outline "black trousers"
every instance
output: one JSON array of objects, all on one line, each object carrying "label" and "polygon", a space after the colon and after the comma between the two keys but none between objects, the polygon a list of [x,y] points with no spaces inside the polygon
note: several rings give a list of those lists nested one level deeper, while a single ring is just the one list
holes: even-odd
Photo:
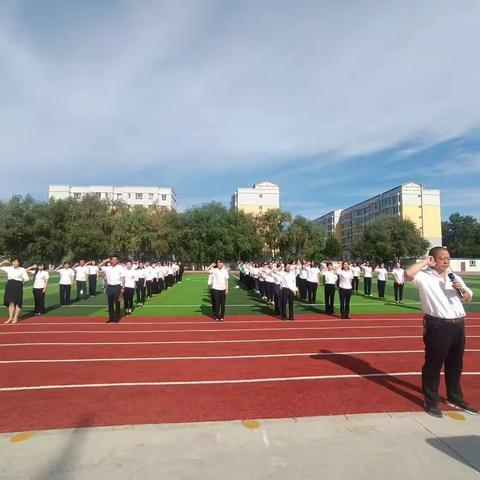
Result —
[{"label": "black trousers", "polygon": [[270,302],[274,301],[274,285],[276,285],[272,282],[265,282],[267,300]]},{"label": "black trousers", "polygon": [[82,299],[80,298],[84,299],[88,298],[87,286],[87,282],[85,281],[78,281],[76,282],[77,288],[77,300]]},{"label": "black trousers", "polygon": [[352,287],[353,291],[358,292],[359,284],[359,277],[354,275],[352,283]]},{"label": "black trousers", "polygon": [[292,320],[294,319],[294,292],[288,288],[284,287],[283,286],[281,296],[281,310],[283,319],[287,318],[287,303],[288,305],[288,318]]},{"label": "black trousers", "polygon": [[427,406],[437,406],[440,400],[439,393],[438,394],[442,365],[444,368],[447,398],[457,403],[463,401],[463,394],[460,383],[461,375],[463,368],[463,358],[465,347],[465,332],[464,321],[460,319],[459,323],[448,323],[442,320],[426,316],[424,318],[424,331],[423,338],[425,346],[425,363],[422,369],[422,387],[425,398],[425,402]]},{"label": "black trousers", "polygon": [[278,284],[274,284],[274,304],[275,314],[280,315],[281,313],[281,303],[282,289],[280,285]]},{"label": "black trousers", "polygon": [[142,304],[142,306],[145,302],[146,293],[145,280],[144,278],[139,278],[136,283],[136,300],[137,304]]},{"label": "black trousers", "polygon": [[260,294],[262,297],[266,297],[266,292],[265,281],[259,281],[259,290]]},{"label": "black trousers", "polygon": [[213,298],[212,309],[214,309],[214,317],[217,319],[223,319],[225,315],[226,293],[226,291],[224,290],[211,289],[211,293]]},{"label": "black trousers", "polygon": [[166,280],[166,288],[168,288],[172,287],[174,282],[174,278],[173,275],[167,275]]},{"label": "black trousers", "polygon": [[152,280],[152,284],[151,291],[152,289],[152,294],[156,295],[158,292],[158,280],[159,279],[155,278]]},{"label": "black trousers", "polygon": [[306,281],[307,290],[308,302],[312,304],[316,303],[316,295],[318,284],[315,282]]},{"label": "black trousers", "polygon": [[109,320],[119,320],[121,316],[121,308],[119,299],[121,291],[121,285],[107,285],[107,296],[109,316]]},{"label": "black trousers", "polygon": [[88,276],[89,288],[89,295],[92,296],[96,295],[97,279],[97,275],[95,274],[93,274]]},{"label": "black trousers", "polygon": [[366,295],[370,295],[371,293],[371,284],[372,280],[371,277],[364,277],[364,294]]},{"label": "black trousers", "polygon": [[306,300],[307,298],[307,280],[305,279],[299,278],[299,289],[300,297],[302,300]]},{"label": "black trousers", "polygon": [[385,297],[385,293],[386,281],[384,280],[377,280],[378,297],[383,298]]},{"label": "black trousers", "polygon": [[44,289],[42,288],[34,288],[33,290],[34,304],[34,314],[44,314],[46,310],[45,309],[45,296]]},{"label": "black trousers", "polygon": [[340,309],[342,318],[348,317],[349,316],[350,306],[350,301],[352,293],[352,289],[349,289],[339,288],[340,305]]},{"label": "black trousers", "polygon": [[128,308],[129,310],[133,309],[133,303],[134,293],[135,289],[131,287],[125,287],[124,292],[124,297],[123,295],[124,301],[124,307],[127,311]]},{"label": "black trousers", "polygon": [[328,313],[333,314],[334,312],[334,301],[336,288],[335,284],[325,284],[324,288],[325,300],[325,312]]},{"label": "black trousers", "polygon": [[211,302],[212,310],[212,314],[215,318],[219,318],[215,316],[217,312],[216,307],[216,298],[213,293],[213,289],[209,289],[209,291]]},{"label": "black trousers", "polygon": [[182,282],[183,275],[183,271],[181,270],[179,270],[178,277],[178,281],[181,282]]},{"label": "black trousers", "polygon": [[152,282],[151,280],[147,280],[146,283],[146,290],[147,298],[150,298],[152,295]]},{"label": "black trousers", "polygon": [[59,285],[60,297],[60,304],[63,305],[70,305],[71,303],[70,294],[71,296],[71,285],[67,285],[61,284]]},{"label": "black trousers", "polygon": [[403,299],[403,294],[404,284],[399,284],[396,282],[394,282],[394,290],[395,300],[398,301],[402,301]]}]

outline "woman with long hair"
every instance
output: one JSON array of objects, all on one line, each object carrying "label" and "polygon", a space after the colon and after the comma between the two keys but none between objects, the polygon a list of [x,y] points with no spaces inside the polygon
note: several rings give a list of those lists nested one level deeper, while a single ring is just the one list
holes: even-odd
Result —
[{"label": "woman with long hair", "polygon": [[21,262],[19,259],[15,259],[10,263],[7,259],[0,263],[0,271],[7,273],[7,281],[4,294],[4,304],[8,309],[9,313],[9,317],[7,321],[4,322],[7,324],[14,324],[18,322],[18,318],[21,312],[23,301],[23,286],[29,279],[27,271],[21,266]]},{"label": "woman with long hair", "polygon": [[343,319],[349,319],[350,301],[352,293],[353,287],[353,274],[350,269],[350,265],[348,261],[342,261],[341,269],[337,271],[338,276],[339,290],[340,303],[341,317]]},{"label": "woman with long hair", "polygon": [[42,315],[46,313],[45,302],[45,297],[48,285],[49,278],[49,274],[45,267],[45,263],[38,263],[27,269],[27,273],[32,269],[34,269],[33,279],[34,281],[33,286],[34,308],[34,315]]}]

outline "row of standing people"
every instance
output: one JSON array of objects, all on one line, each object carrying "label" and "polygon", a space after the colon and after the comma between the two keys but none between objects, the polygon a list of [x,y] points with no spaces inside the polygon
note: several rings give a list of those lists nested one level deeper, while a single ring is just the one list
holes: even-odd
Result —
[{"label": "row of standing people", "polygon": [[[335,293],[338,288],[341,314],[342,318],[349,318],[351,293],[358,292],[360,274],[364,276],[365,296],[371,296],[371,282],[373,274],[377,276],[378,293],[380,298],[385,298],[385,288],[389,274],[383,263],[373,268],[368,260],[359,266],[357,262],[333,262],[325,261],[317,265],[314,261],[300,260],[292,264],[275,263],[271,262],[261,264],[253,262],[239,263],[239,269],[242,283],[261,296],[264,301],[274,306],[275,313],[283,316],[281,278],[279,274],[285,271],[287,267],[295,281],[295,287],[294,295],[298,294],[300,299],[311,304],[316,304],[316,297],[318,286],[323,278],[325,301],[325,313],[333,314]],[[396,303],[403,303],[403,291],[405,280],[404,270],[398,262],[391,273],[394,279],[394,290]]]},{"label": "row of standing people", "polygon": [[[83,260],[71,266],[68,262],[49,271],[43,263],[35,264],[28,268],[23,268],[19,259],[10,262],[6,260],[0,263],[0,271],[7,273],[7,282],[4,295],[4,304],[9,310],[9,319],[4,323],[17,323],[23,304],[23,288],[25,283],[29,281],[29,274],[33,272],[33,283],[34,315],[43,315],[46,311],[45,299],[51,272],[59,273],[59,287],[60,305],[71,305],[71,287],[76,281],[77,293],[77,300],[86,299],[97,294],[97,284],[99,276],[103,276],[104,290],[108,297],[109,286],[121,289],[117,301],[109,302],[109,318],[120,318],[120,299],[124,298],[125,314],[131,314],[133,310],[133,299],[136,291],[136,302],[138,306],[143,306],[146,300],[173,286],[176,282],[181,282],[184,268],[181,262],[163,262],[153,263],[137,261],[119,264],[118,257],[113,257],[98,264],[94,260],[87,262]],[[109,274],[113,265],[118,273],[111,278]],[[111,306],[114,310],[112,315]]]}]

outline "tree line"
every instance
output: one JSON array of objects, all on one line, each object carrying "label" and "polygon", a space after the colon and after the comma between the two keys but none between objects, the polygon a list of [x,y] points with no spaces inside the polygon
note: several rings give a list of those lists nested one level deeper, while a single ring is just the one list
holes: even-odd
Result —
[{"label": "tree line", "polygon": [[[38,201],[27,195],[26,197],[16,196],[0,204],[0,254],[32,261],[41,261],[56,265],[63,261],[103,258],[114,253],[126,258],[170,260],[175,259],[204,265],[218,257],[231,261],[280,257],[287,261],[306,257],[318,261],[326,259],[341,259],[342,247],[335,238],[328,237],[324,228],[301,216],[295,216],[280,210],[270,210],[258,216],[227,208],[218,202],[208,203],[179,212],[157,208],[131,207],[122,202],[108,202],[93,195],[88,195],[79,200],[74,199]],[[359,242],[354,247],[351,257],[359,260],[368,259],[378,262],[423,256],[428,248],[428,244],[411,221],[394,218],[380,217],[368,223]],[[450,223],[444,225],[447,246],[453,248],[452,255],[462,252],[474,253],[478,251],[480,237],[478,223],[472,221],[472,217],[462,217],[457,214],[450,217]],[[461,243],[458,237],[460,230],[477,233]]]}]

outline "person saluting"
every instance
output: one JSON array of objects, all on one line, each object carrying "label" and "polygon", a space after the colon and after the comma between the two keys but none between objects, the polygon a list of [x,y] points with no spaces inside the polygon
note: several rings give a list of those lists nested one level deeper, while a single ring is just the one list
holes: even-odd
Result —
[{"label": "person saluting", "polygon": [[444,365],[446,389],[447,393],[447,404],[458,408],[472,414],[479,414],[478,410],[467,403],[464,399],[460,383],[463,366],[463,359],[465,347],[465,310],[463,304],[472,301],[472,290],[468,288],[461,277],[448,273],[450,265],[450,255],[446,247],[435,247],[430,250],[429,257],[409,267],[405,272],[405,279],[413,283],[419,291],[420,300],[424,316],[423,322],[424,326],[425,361],[422,371],[422,388],[425,399],[425,409],[428,414],[438,418],[443,416],[439,406],[440,399],[439,388],[441,370]]}]

